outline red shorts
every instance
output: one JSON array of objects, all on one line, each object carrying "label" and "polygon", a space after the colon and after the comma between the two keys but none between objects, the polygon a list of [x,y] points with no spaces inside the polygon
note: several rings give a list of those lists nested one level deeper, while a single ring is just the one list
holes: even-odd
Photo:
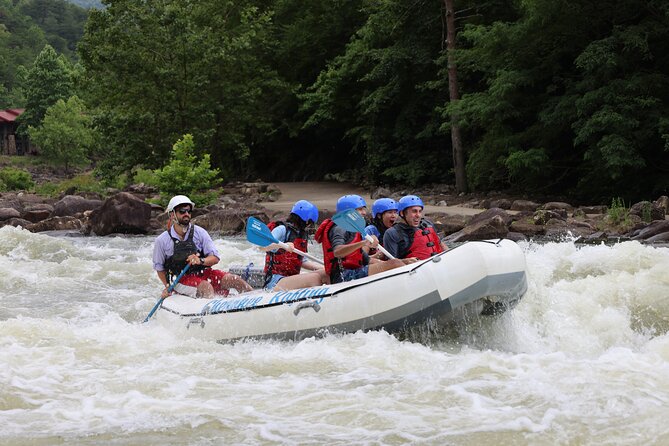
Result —
[{"label": "red shorts", "polygon": [[175,288],[178,293],[195,296],[196,289],[199,284],[205,280],[211,283],[216,294],[227,295],[229,290],[222,287],[222,280],[227,273],[221,270],[216,270],[211,268],[207,268],[200,273],[194,274],[185,274],[181,279]]}]

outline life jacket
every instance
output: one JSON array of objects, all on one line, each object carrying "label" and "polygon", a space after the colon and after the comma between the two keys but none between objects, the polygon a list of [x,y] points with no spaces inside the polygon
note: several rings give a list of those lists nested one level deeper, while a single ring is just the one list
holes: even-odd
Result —
[{"label": "life jacket", "polygon": [[439,238],[433,226],[424,220],[422,220],[417,228],[410,226],[405,223],[396,223],[394,226],[404,234],[409,243],[406,247],[402,244],[399,248],[399,258],[406,258],[415,257],[421,260],[426,259],[443,251]]},{"label": "life jacket", "polygon": [[[174,245],[174,250],[173,255],[167,258],[165,262],[165,266],[168,274],[168,278],[171,276],[177,276],[183,269],[186,265],[188,256],[195,253],[204,256],[204,252],[198,250],[193,240],[195,229],[193,225],[184,240],[180,240],[172,236],[171,232],[168,229],[168,234],[172,240]],[[188,272],[190,274],[194,274],[201,273],[206,267],[199,265],[190,265]]]},{"label": "life jacket", "polygon": [[[325,219],[318,228],[315,235],[315,240],[322,244],[325,270],[330,277],[332,283],[337,283],[342,281],[341,275],[344,269],[356,269],[363,266],[363,256],[361,248],[343,258],[339,258],[334,256],[332,245],[329,236],[329,231],[336,224],[330,219]],[[356,243],[362,241],[362,237],[359,233],[355,233],[353,240],[348,244]]]},{"label": "life jacket", "polygon": [[[267,252],[266,254],[264,271],[265,275],[265,282],[268,283],[273,274],[279,274],[283,276],[292,276],[300,273],[302,262],[302,256],[287,251],[283,249],[280,249],[275,252]],[[282,225],[286,227],[286,242],[292,242],[296,249],[306,252],[308,247],[307,235],[305,231],[300,231],[292,225],[279,221],[267,224],[270,231],[277,227]]]}]

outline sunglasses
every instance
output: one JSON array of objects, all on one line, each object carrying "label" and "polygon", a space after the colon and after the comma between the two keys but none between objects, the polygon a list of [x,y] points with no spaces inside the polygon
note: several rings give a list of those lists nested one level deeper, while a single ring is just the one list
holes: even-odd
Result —
[{"label": "sunglasses", "polygon": [[182,215],[189,214],[191,214],[192,210],[188,208],[186,208],[176,209],[177,213],[178,213]]}]

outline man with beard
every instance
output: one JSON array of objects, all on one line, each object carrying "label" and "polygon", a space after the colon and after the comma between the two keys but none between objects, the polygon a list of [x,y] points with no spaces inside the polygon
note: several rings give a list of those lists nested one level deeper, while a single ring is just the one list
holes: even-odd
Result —
[{"label": "man with beard", "polygon": [[418,196],[408,195],[401,198],[398,203],[399,219],[385,233],[383,239],[383,245],[386,250],[398,259],[415,258],[422,260],[447,250],[445,243],[441,242],[432,223],[422,216],[424,207],[422,200]]},{"label": "man with beard", "polygon": [[204,228],[191,223],[191,216],[194,204],[186,195],[177,195],[171,199],[166,209],[168,216],[168,229],[157,237],[153,252],[153,265],[161,282],[164,286],[162,293],[163,299],[169,295],[168,290],[170,281],[175,277],[189,264],[189,269],[174,288],[177,293],[197,297],[211,297],[215,294],[227,295],[230,288],[236,289],[239,293],[252,290],[251,286],[238,276],[211,268],[221,260],[219,254],[210,236]]}]

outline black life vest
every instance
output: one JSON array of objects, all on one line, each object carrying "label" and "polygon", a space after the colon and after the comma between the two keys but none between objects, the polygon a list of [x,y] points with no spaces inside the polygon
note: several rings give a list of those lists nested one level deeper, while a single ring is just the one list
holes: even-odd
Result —
[{"label": "black life vest", "polygon": [[[172,236],[170,231],[168,229],[168,234],[172,240],[174,245],[174,250],[173,255],[167,258],[165,262],[165,266],[169,277],[173,276],[177,277],[186,265],[188,257],[192,254],[196,253],[200,256],[204,256],[203,252],[198,250],[193,240],[195,229],[193,225],[184,240],[180,240]],[[189,269],[188,274],[194,274],[201,273],[206,267],[199,265],[192,265]]]},{"label": "black life vest", "polygon": [[[273,274],[279,274],[283,276],[292,276],[300,273],[302,262],[302,256],[295,253],[289,252],[283,249],[280,249],[275,252],[267,252],[266,254],[264,271],[265,275],[265,286],[270,281]],[[292,225],[279,221],[267,224],[270,231],[277,227],[282,225],[286,227],[286,242],[292,242],[295,248],[303,252],[307,252],[308,244],[306,231],[300,231]]]}]

